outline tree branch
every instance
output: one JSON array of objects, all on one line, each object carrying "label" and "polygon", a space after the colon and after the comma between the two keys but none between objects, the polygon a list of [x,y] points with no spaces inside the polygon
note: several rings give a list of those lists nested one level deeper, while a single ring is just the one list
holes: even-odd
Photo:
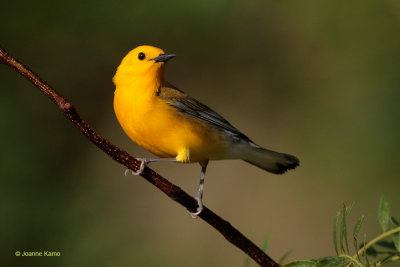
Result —
[{"label": "tree branch", "polygon": [[[38,88],[57,105],[64,114],[80,132],[99,148],[109,155],[113,159],[131,170],[138,170],[140,166],[140,161],[139,161],[122,149],[112,144],[111,142],[104,138],[89,125],[79,114],[73,105],[58,93],[47,83],[0,47],[0,62],[12,68]],[[262,266],[279,266],[279,265],[236,229],[232,225],[204,206],[203,210],[199,217],[220,232],[227,240],[240,249]],[[154,185],[172,199],[193,212],[197,210],[197,202],[179,187],[173,184],[151,169],[146,167],[141,176],[149,182]]]}]

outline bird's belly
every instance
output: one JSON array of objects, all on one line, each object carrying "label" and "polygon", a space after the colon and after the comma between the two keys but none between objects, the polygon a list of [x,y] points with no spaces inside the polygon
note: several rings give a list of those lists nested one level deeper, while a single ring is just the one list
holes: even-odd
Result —
[{"label": "bird's belly", "polygon": [[183,162],[202,162],[211,159],[216,159],[223,158],[227,145],[220,130],[218,130],[205,122],[193,116],[182,114],[165,104],[161,105],[153,105],[151,109],[134,108],[136,105],[129,105],[129,110],[121,110],[120,105],[115,108],[118,120],[126,133],[132,140],[142,147],[159,157],[175,157]]}]

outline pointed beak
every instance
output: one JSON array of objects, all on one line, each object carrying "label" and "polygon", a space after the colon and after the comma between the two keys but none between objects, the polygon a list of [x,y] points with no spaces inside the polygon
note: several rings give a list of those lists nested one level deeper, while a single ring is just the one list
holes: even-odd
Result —
[{"label": "pointed beak", "polygon": [[175,54],[160,54],[160,55],[154,58],[153,58],[149,60],[154,60],[156,62],[166,62],[170,59],[176,56]]}]

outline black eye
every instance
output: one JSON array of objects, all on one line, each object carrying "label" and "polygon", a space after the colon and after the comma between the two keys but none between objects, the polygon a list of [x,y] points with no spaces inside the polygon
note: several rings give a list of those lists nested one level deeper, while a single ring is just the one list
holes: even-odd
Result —
[{"label": "black eye", "polygon": [[140,60],[144,60],[146,57],[144,53],[142,52],[141,51],[138,55],[138,59]]}]

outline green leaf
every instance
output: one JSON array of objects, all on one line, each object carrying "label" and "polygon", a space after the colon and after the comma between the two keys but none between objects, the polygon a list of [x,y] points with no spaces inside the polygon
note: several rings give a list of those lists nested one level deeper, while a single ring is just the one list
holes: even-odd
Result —
[{"label": "green leaf", "polygon": [[400,251],[400,232],[398,232],[394,234],[393,235],[392,237],[394,245],[399,253]]},{"label": "green leaf", "polygon": [[387,197],[383,196],[382,196],[380,200],[379,206],[378,217],[380,223],[382,228],[383,232],[386,232],[389,228],[389,224],[391,220],[391,216],[390,215],[391,210],[390,203]]},{"label": "green leaf", "polygon": [[340,251],[341,253],[345,252],[344,242],[344,238],[347,231],[346,230],[346,219],[345,215],[346,211],[346,207],[344,203],[343,205],[343,213],[340,228],[340,235],[339,233],[340,239]]},{"label": "green leaf", "polygon": [[315,260],[313,260],[295,261],[284,265],[284,267],[338,267],[345,266],[346,261],[344,258],[338,257],[326,257]]},{"label": "green leaf", "polygon": [[[268,232],[265,236],[264,241],[262,245],[261,250],[266,253],[267,252],[270,239],[270,236]],[[262,265],[257,265],[260,266]]]},{"label": "green leaf", "polygon": [[334,267],[345,266],[346,261],[344,258],[338,257],[326,257],[318,259],[318,267]]},{"label": "green leaf", "polygon": [[[369,260],[366,252],[362,253],[364,254],[365,262],[365,266],[368,267],[370,266]],[[363,247],[367,246],[366,245],[366,234],[364,234],[364,238]]]},{"label": "green leaf", "polygon": [[337,240],[337,234],[338,224],[339,218],[341,213],[340,210],[338,210],[334,218],[333,231],[333,239],[335,250],[337,255],[339,255],[338,245]]},{"label": "green leaf", "polygon": [[262,251],[266,253],[268,249],[270,239],[270,235],[267,233],[265,236],[264,241],[262,247],[261,246]]},{"label": "green leaf", "polygon": [[299,260],[301,261],[296,261],[288,263],[289,264],[284,265],[284,267],[319,267],[318,262],[319,261],[313,260]]},{"label": "green leaf", "polygon": [[380,260],[381,265],[385,265],[383,264],[390,262],[392,258],[393,257],[397,255],[397,253],[394,253],[390,254],[384,258]]},{"label": "green leaf", "polygon": [[382,247],[394,250],[396,249],[394,243],[389,241],[384,240],[376,242],[376,244]]},{"label": "green leaf", "polygon": [[347,207],[346,208],[346,212],[345,216],[347,217],[349,214],[355,203],[354,202],[352,203]]},{"label": "green leaf", "polygon": [[248,255],[245,257],[244,266],[245,267],[250,267],[250,262],[251,260],[249,256]]},{"label": "green leaf", "polygon": [[372,246],[368,248],[367,247],[366,253],[368,256],[377,257],[378,253],[376,249]]},{"label": "green leaf", "polygon": [[357,237],[359,233],[361,227],[365,216],[363,214],[358,220],[355,225],[353,231],[353,238],[354,244],[353,242],[354,247],[354,251],[355,249],[357,255],[357,259],[360,260],[358,253],[358,244]]},{"label": "green leaf", "polygon": [[285,252],[279,260],[278,263],[280,265],[284,264],[283,263],[290,254],[292,253],[293,249],[288,250],[286,253]]},{"label": "green leaf", "polygon": [[[357,238],[359,232],[362,225],[363,221],[365,217],[363,214],[358,220],[355,225],[355,226],[353,230],[353,237],[356,238]],[[357,248],[358,247],[354,248],[357,249]]]},{"label": "green leaf", "polygon": [[[347,217],[349,214],[354,204],[354,202],[348,206],[347,208],[345,204],[343,204],[343,213],[340,230],[340,238],[341,252],[348,253],[349,253],[348,243],[347,230]],[[345,250],[344,244],[346,245],[346,249]]]},{"label": "green leaf", "polygon": [[391,217],[392,222],[394,225],[399,227],[400,226],[400,222],[393,217]]}]

